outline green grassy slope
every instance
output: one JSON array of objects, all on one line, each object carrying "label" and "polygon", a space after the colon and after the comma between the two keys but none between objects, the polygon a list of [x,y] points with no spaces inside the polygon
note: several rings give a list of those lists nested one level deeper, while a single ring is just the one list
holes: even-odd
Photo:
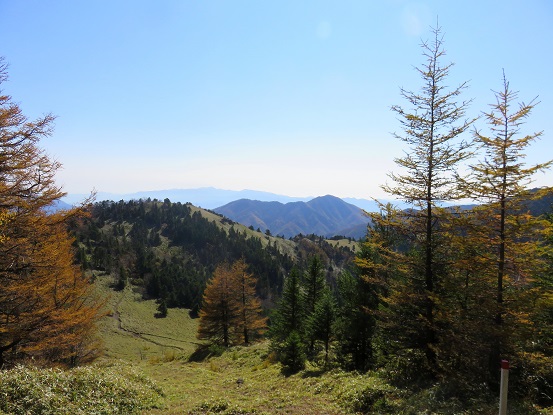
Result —
[{"label": "green grassy slope", "polygon": [[198,344],[195,335],[197,328],[197,321],[189,317],[188,310],[180,309],[170,309],[166,318],[155,318],[157,303],[153,300],[143,300],[140,294],[133,291],[132,286],[127,286],[123,291],[113,291],[108,287],[113,281],[113,277],[106,275],[96,277],[96,286],[99,293],[108,298],[107,309],[108,315],[100,322],[100,334],[104,342],[105,352],[105,358],[112,359],[122,359],[133,362],[149,360],[154,361],[171,359],[177,356],[189,355],[193,352]]},{"label": "green grassy slope", "polygon": [[[388,385],[380,374],[371,372],[364,374],[345,372],[335,368],[327,371],[310,364],[303,372],[290,376],[285,376],[269,351],[268,341],[248,347],[234,347],[217,356],[211,357],[199,362],[191,362],[187,359],[194,351],[198,343],[196,339],[197,320],[191,319],[186,310],[170,309],[167,318],[156,318],[156,301],[145,301],[129,287],[119,293],[109,289],[113,276],[97,276],[96,285],[99,292],[109,296],[108,307],[110,311],[101,323],[101,334],[105,343],[104,365],[117,361],[124,365],[130,365],[148,376],[163,392],[164,397],[160,407],[141,410],[144,415],[179,414],[203,415],[214,414],[232,415],[265,414],[326,414],[330,415],[347,414],[497,414],[496,400],[472,403],[470,411],[460,402],[442,401],[433,389],[417,392],[400,390]],[[518,407],[513,404],[510,408],[510,414],[553,414],[526,407]]]}]

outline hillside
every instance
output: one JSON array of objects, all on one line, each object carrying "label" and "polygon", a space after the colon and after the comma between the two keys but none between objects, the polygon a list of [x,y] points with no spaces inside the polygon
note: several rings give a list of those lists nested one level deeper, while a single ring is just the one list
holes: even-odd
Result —
[{"label": "hillside", "polygon": [[301,234],[314,234],[329,237],[336,235],[343,235],[347,237],[358,238],[365,236],[367,225],[369,221],[361,209],[336,197],[328,195],[313,199],[307,202],[292,202],[284,204],[279,202],[267,202],[244,199],[238,200],[216,209],[214,211],[227,217],[236,222],[264,231],[269,230],[272,234],[281,235],[287,238]]},{"label": "hillside", "polygon": [[[445,400],[437,393],[417,392],[393,386],[378,372],[349,372],[336,368],[328,370],[316,365],[308,365],[305,370],[290,376],[283,375],[281,363],[275,362],[266,341],[247,347],[238,346],[223,352],[213,349],[211,355],[198,359],[194,351],[199,344],[196,338],[197,320],[189,317],[185,310],[171,310],[166,319],[155,319],[156,303],[152,300],[144,301],[130,286],[119,292],[110,291],[110,275],[100,275],[95,282],[98,292],[109,296],[109,313],[101,323],[101,335],[104,341],[105,355],[103,365],[112,365],[115,360],[123,368],[130,368],[148,376],[144,381],[155,391],[159,391],[155,405],[146,406],[139,413],[150,415],[175,415],[179,414],[200,415],[226,414],[259,415],[279,414],[300,415],[335,415],[421,413],[475,413],[461,410],[462,404],[454,400]],[[475,400],[472,404],[479,414],[496,414],[496,399],[488,401]],[[510,411],[513,415],[550,414],[552,412],[533,410],[511,401]],[[126,382],[136,381],[137,374]]]},{"label": "hillside", "polygon": [[205,284],[218,264],[244,258],[250,270],[258,279],[257,291],[266,304],[270,306],[281,290],[284,276],[296,265],[303,267],[310,256],[317,255],[324,261],[328,279],[332,279],[351,264],[356,244],[349,241],[327,241],[319,237],[299,237],[289,240],[255,231],[212,212],[186,204],[146,200],[123,202],[104,201],[93,205],[89,218],[73,223],[72,230],[79,246],[79,260],[84,268],[96,274],[104,272],[113,276],[113,288],[120,291],[130,284],[142,293],[143,298],[163,299],[169,307],[180,307],[190,309],[195,313],[199,309]]}]

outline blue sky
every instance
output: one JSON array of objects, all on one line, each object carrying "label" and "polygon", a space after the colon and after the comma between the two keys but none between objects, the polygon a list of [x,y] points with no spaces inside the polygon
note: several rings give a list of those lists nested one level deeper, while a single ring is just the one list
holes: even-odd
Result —
[{"label": "blue sky", "polygon": [[[390,134],[401,130],[391,105],[407,105],[399,95],[399,87],[418,91],[421,82],[413,67],[422,64],[420,42],[431,37],[429,29],[438,19],[444,33],[448,61],[455,62],[448,81],[452,87],[469,80],[470,87],[463,98],[474,100],[467,115],[478,116],[494,99],[492,91],[501,88],[503,67],[514,91],[526,102],[539,95],[540,102],[525,126],[524,133],[545,130],[542,138],[527,152],[529,164],[553,158],[553,2],[548,0],[456,1],[242,1],[218,0],[174,1],[104,0],[86,1],[0,0],[0,53],[9,64],[9,81],[2,87],[31,119],[49,111],[57,116],[55,134],[41,145],[64,166],[57,179],[68,193],[86,193],[93,189],[104,192],[125,193],[147,190],[212,186],[229,190],[254,189],[295,196],[386,197],[379,186],[388,180],[386,174],[397,169],[393,161],[407,149]],[[535,185],[553,185],[551,173],[537,175]]]}]

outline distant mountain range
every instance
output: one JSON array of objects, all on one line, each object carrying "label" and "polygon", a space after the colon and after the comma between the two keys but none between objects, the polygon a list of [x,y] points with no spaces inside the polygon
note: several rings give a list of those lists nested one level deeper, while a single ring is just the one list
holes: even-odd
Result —
[{"label": "distant mountain range", "polygon": [[[111,200],[116,201],[123,200],[154,199],[163,200],[167,198],[172,202],[190,203],[196,206],[208,209],[214,209],[225,205],[231,202],[243,199],[248,199],[256,201],[288,203],[293,202],[308,202],[316,197],[293,197],[260,191],[250,190],[244,190],[238,191],[218,189],[211,187],[203,187],[205,188],[187,189],[178,189],[145,191],[123,194],[114,193],[98,192],[96,196],[96,201]],[[360,208],[369,211],[378,211],[378,205],[375,201],[366,199],[344,198],[343,200]],[[69,194],[63,200],[69,204],[76,204],[85,199],[89,195],[83,194]]]},{"label": "distant mountain range", "polygon": [[288,238],[300,234],[314,234],[329,237],[337,235],[359,238],[365,236],[369,219],[360,208],[330,195],[315,198],[307,202],[302,201],[285,203],[243,199],[235,201],[213,210],[236,222],[264,231],[268,229],[274,235],[279,235]]}]

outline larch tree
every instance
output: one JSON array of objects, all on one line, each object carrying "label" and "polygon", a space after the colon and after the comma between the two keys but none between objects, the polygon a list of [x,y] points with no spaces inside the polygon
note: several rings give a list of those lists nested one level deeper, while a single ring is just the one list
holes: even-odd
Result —
[{"label": "larch tree", "polygon": [[245,344],[249,344],[253,338],[257,337],[266,330],[266,319],[262,314],[260,301],[255,292],[256,280],[252,274],[247,272],[247,266],[244,260],[239,260],[231,265],[227,264],[219,265],[215,270],[213,276],[208,283],[204,292],[202,308],[200,310],[200,321],[198,331],[198,338],[203,339],[228,347],[240,341]]},{"label": "larch tree", "polygon": [[[47,214],[48,209],[65,194],[55,185],[54,176],[61,164],[50,159],[39,146],[39,141],[51,135],[54,116],[48,115],[30,122],[11,98],[0,91],[0,367],[28,357],[35,357],[73,365],[96,356],[99,350],[94,339],[96,321],[101,317],[102,302],[92,294],[92,286],[75,262],[72,240],[67,230],[67,221],[81,212],[77,210]],[[0,57],[0,85],[7,80],[7,66]]]},{"label": "larch tree", "polygon": [[525,165],[525,150],[540,137],[542,133],[521,134],[521,129],[537,103],[536,98],[528,103],[516,103],[519,94],[511,89],[504,73],[502,89],[494,93],[495,101],[483,115],[489,126],[489,134],[475,129],[474,136],[483,153],[483,160],[471,166],[472,174],[464,184],[468,195],[483,204],[473,212],[475,225],[470,239],[479,246],[485,260],[480,277],[490,281],[490,297],[495,298],[495,304],[490,312],[495,328],[491,334],[489,372],[495,376],[501,358],[513,354],[513,339],[517,339],[517,334],[526,333],[523,327],[531,321],[529,307],[546,294],[535,281],[545,270],[544,244],[550,223],[529,214],[522,203],[542,196],[544,191],[528,191],[534,174],[551,167],[552,160],[532,165]]},{"label": "larch tree", "polygon": [[231,271],[228,264],[223,264],[216,268],[212,277],[208,282],[204,292],[202,306],[200,310],[199,317],[200,318],[197,337],[200,339],[208,340],[215,344],[219,344],[225,347],[229,347],[233,341],[233,331],[237,325],[239,313],[239,301],[237,289],[234,283]]},{"label": "larch tree", "polygon": [[256,285],[257,281],[253,275],[247,271],[247,265],[243,259],[241,259],[232,264],[232,273],[237,285],[238,293],[239,320],[238,331],[241,334],[243,343],[247,345],[250,344],[251,340],[257,338],[267,330],[267,318],[263,316],[262,312],[261,303],[256,293]]},{"label": "larch tree", "polygon": [[423,55],[427,61],[420,67],[416,68],[422,79],[422,87],[419,93],[401,88],[401,96],[410,104],[408,109],[398,105],[391,107],[398,116],[404,132],[393,136],[407,144],[407,149],[404,156],[395,160],[401,172],[389,174],[394,183],[382,186],[385,191],[412,205],[403,221],[398,222],[402,232],[410,241],[410,251],[405,259],[410,265],[410,284],[413,295],[411,305],[415,304],[421,311],[413,313],[421,317],[417,319],[419,338],[411,345],[423,351],[432,374],[437,375],[437,364],[436,345],[438,341],[436,321],[437,296],[446,265],[440,252],[444,247],[440,227],[448,212],[440,208],[441,203],[454,200],[461,197],[454,172],[471,154],[471,143],[461,139],[461,135],[467,130],[473,121],[464,117],[470,101],[459,101],[460,96],[467,86],[465,82],[452,90],[446,85],[452,64],[442,64],[445,53],[441,28],[434,28],[432,42],[422,42]]}]

